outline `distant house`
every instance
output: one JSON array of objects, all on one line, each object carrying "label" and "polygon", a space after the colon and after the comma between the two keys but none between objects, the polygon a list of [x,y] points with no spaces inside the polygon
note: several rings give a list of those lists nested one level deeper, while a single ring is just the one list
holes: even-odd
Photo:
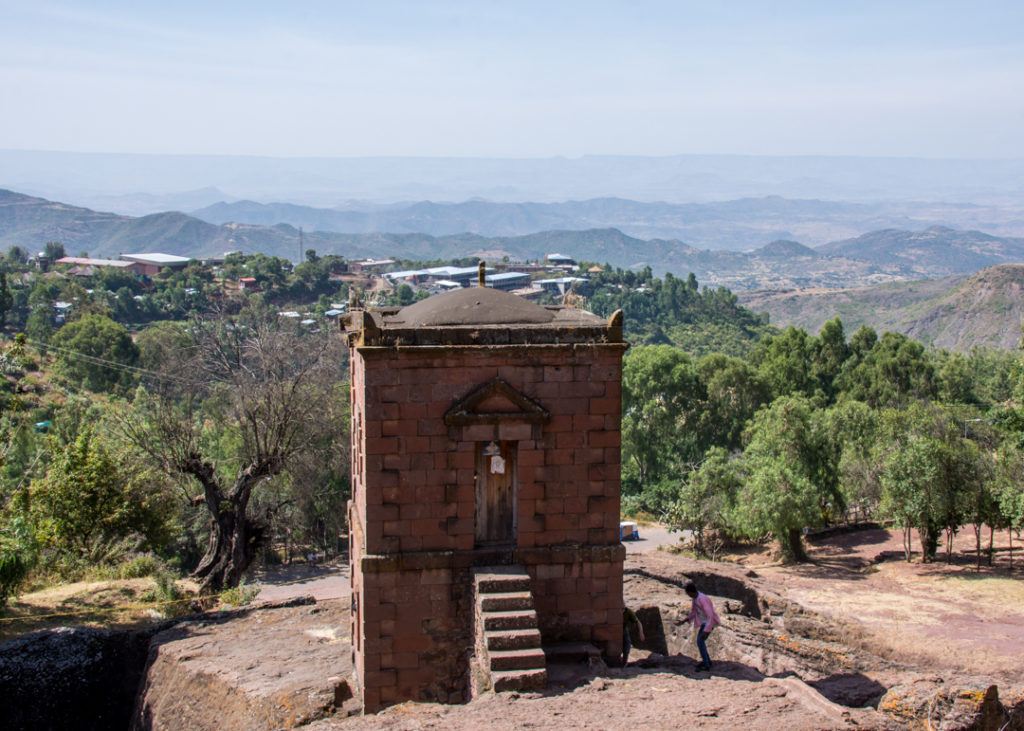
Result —
[{"label": "distant house", "polygon": [[120,269],[138,274],[138,266],[135,262],[83,257],[66,256],[56,260],[55,264],[64,265],[70,265],[71,269],[67,273],[73,276],[91,276],[101,269],[106,268]]},{"label": "distant house", "polygon": [[388,267],[397,263],[393,260],[389,259],[379,260],[370,259],[351,263],[351,269],[356,272],[377,272],[382,271]]},{"label": "distant house", "polygon": [[[453,282],[462,287],[467,287],[476,284],[479,272],[478,266],[468,267],[440,266],[425,269],[391,272],[384,274],[385,278],[392,281],[402,280],[414,283],[427,282],[438,283],[443,282]],[[494,267],[487,267],[486,272],[494,272]]]},{"label": "distant house", "polygon": [[167,268],[174,270],[183,269],[191,259],[186,257],[160,253],[141,253],[139,254],[122,254],[120,258],[126,261],[135,263],[138,267],[138,273],[149,278],[158,274],[162,269]]},{"label": "distant house", "polygon": [[73,307],[72,303],[63,301],[57,301],[53,303],[54,313],[54,320],[56,324],[63,324],[66,320],[68,315]]},{"label": "distant house", "polygon": [[554,267],[576,267],[576,261],[568,256],[557,253],[553,253],[546,256],[545,260],[548,265]]},{"label": "distant house", "polygon": [[244,277],[238,279],[238,288],[240,292],[254,292],[259,290],[258,282],[254,277]]},{"label": "distant house", "polygon": [[586,287],[589,283],[587,279],[578,277],[568,276],[541,280],[535,282],[544,290],[559,294],[565,294],[570,288],[574,288],[579,294],[580,289]]}]

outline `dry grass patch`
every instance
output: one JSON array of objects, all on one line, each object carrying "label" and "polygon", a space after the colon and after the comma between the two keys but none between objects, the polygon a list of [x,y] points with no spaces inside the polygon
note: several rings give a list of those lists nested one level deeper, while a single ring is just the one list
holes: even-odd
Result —
[{"label": "dry grass patch", "polygon": [[10,602],[0,619],[0,641],[33,631],[63,626],[83,626],[103,628],[123,628],[139,626],[187,611],[198,587],[192,581],[178,580],[175,584],[181,592],[181,598],[170,603],[154,579],[146,578],[82,582],[58,585],[22,595],[16,600]]}]

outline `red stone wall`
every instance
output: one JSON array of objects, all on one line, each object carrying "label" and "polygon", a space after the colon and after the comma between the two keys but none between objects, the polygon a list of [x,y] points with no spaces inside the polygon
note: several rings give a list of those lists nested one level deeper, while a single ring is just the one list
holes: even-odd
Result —
[{"label": "red stone wall", "polygon": [[[355,663],[367,711],[405,699],[455,701],[466,697],[466,651],[472,647],[471,566],[511,560],[528,568],[544,640],[590,640],[610,659],[620,653],[623,550],[619,541],[621,374],[622,344],[556,346],[357,348],[352,349],[353,497],[350,511]],[[514,555],[474,548],[476,444],[492,440],[515,440],[518,444],[518,545]],[[497,423],[447,426],[444,414],[472,390],[499,377],[551,413],[547,423]]]}]

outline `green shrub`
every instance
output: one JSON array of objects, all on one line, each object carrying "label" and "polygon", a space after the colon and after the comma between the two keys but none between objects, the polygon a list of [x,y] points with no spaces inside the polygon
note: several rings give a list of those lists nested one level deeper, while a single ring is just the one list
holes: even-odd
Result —
[{"label": "green shrub", "polygon": [[259,593],[259,588],[256,586],[247,585],[244,580],[238,586],[223,591],[220,595],[221,602],[229,606],[245,606],[251,603]]},{"label": "green shrub", "polygon": [[117,567],[117,572],[118,578],[125,579],[140,578],[150,576],[155,576],[166,569],[164,564],[158,557],[151,553],[143,553],[135,556],[121,563]]},{"label": "green shrub", "polygon": [[9,597],[16,595],[17,590],[27,575],[29,566],[20,553],[7,549],[0,549],[0,608],[5,606]]}]

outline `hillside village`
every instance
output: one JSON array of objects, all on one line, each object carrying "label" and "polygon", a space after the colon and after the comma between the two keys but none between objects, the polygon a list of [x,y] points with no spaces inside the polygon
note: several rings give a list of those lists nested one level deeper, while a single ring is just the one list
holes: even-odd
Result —
[{"label": "hillside village", "polygon": [[[8,265],[15,264],[8,278],[11,296],[7,320],[12,325],[29,322],[28,294],[41,282],[59,295],[51,301],[53,326],[62,325],[76,308],[89,307],[77,283],[84,282],[90,303],[101,297],[112,303],[113,318],[129,325],[157,319],[171,319],[237,295],[259,295],[267,300],[299,308],[281,310],[281,317],[298,318],[305,327],[336,319],[348,309],[348,298],[360,292],[367,305],[404,304],[432,295],[477,284],[478,266],[433,266],[403,270],[394,259],[369,259],[350,262],[339,256],[318,257],[313,250],[306,251],[307,260],[296,265],[286,260],[259,254],[247,256],[239,252],[197,259],[158,252],[123,254],[117,260],[63,255],[62,246],[53,243],[50,255],[45,250],[27,258],[17,249],[7,256]],[[605,270],[594,265],[582,273],[573,258],[553,252],[541,262],[519,265],[504,260],[486,266],[486,286],[534,300],[557,301],[569,293],[586,294],[588,275]]]}]

